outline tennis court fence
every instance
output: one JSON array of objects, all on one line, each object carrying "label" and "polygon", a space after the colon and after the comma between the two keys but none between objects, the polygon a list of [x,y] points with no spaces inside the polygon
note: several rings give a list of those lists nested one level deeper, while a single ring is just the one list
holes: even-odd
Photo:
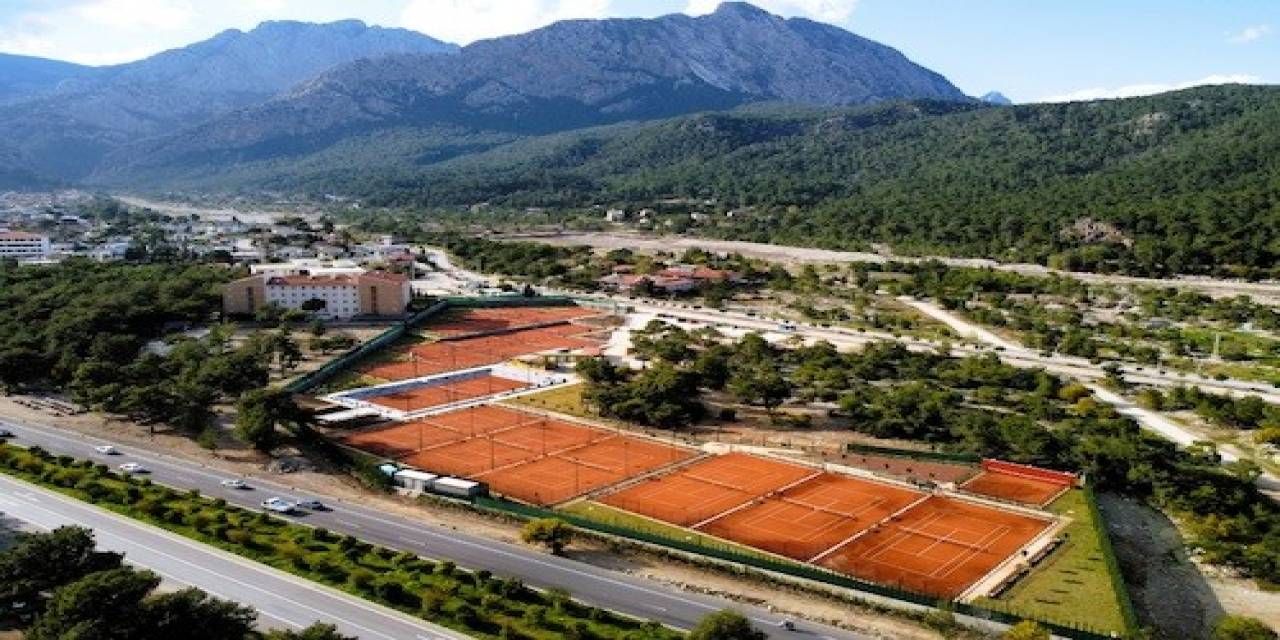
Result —
[{"label": "tennis court fence", "polygon": [[553,297],[504,297],[496,298],[448,297],[409,317],[370,340],[340,354],[321,367],[298,378],[285,386],[285,390],[294,393],[305,393],[323,385],[361,361],[389,347],[408,333],[431,318],[451,308],[531,307],[536,306],[568,306],[574,304],[571,298],[557,296]]},{"label": "tennis court fence", "polygon": [[1137,631],[1136,621],[1126,634],[1118,636],[1106,630],[1074,626],[1038,619],[1032,615],[1022,615],[1012,608],[1003,609],[947,600],[889,586],[866,581],[811,565],[777,559],[764,554],[754,555],[726,544],[719,544],[702,536],[678,537],[595,519],[578,514],[552,510],[492,497],[476,497],[472,503],[478,508],[527,519],[554,518],[585,530],[629,539],[723,561],[727,561],[763,570],[923,606],[940,608],[971,617],[1006,624],[1014,624],[1025,619],[1035,619],[1055,635],[1078,640],[1112,640],[1118,637],[1132,637]]},{"label": "tennis court fence", "polygon": [[912,459],[975,465],[981,463],[983,458],[977,455],[961,453],[927,450],[904,449],[880,446],[850,443],[846,445],[848,452],[870,455],[877,455]]}]

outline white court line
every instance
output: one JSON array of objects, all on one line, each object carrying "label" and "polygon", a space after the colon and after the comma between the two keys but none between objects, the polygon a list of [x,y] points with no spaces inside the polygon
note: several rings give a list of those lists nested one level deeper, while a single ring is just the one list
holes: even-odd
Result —
[{"label": "white court line", "polygon": [[881,520],[854,534],[843,541],[820,553],[807,561],[809,563],[815,563],[847,546],[861,537],[876,529],[880,525],[904,513],[931,498],[933,494],[923,494],[917,499],[900,509],[890,514]]}]

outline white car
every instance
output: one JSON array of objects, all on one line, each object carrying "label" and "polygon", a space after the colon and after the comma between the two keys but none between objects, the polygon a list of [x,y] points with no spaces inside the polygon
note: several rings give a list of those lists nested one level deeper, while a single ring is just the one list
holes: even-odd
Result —
[{"label": "white car", "polygon": [[231,489],[244,490],[249,489],[249,485],[242,480],[233,478],[231,479],[225,479],[220,482],[221,486]]},{"label": "white car", "polygon": [[147,471],[141,464],[134,462],[119,464],[119,470],[127,473],[134,474],[147,473]]},{"label": "white car", "polygon": [[108,455],[117,455],[119,452],[114,446],[110,445],[102,445],[94,447],[94,450],[101,454]]},{"label": "white car", "polygon": [[278,497],[271,497],[261,502],[261,506],[267,510],[279,513],[286,514],[292,513],[295,507],[293,503],[282,499]]}]

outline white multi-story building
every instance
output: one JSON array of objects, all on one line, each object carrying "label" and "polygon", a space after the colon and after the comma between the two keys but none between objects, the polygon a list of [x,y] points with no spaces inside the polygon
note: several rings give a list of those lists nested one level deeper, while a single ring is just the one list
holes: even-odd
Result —
[{"label": "white multi-story building", "polygon": [[10,258],[23,260],[30,259],[43,259],[49,257],[52,251],[51,244],[49,238],[42,235],[19,231],[0,231],[0,259]]},{"label": "white multi-story building", "polygon": [[317,318],[330,319],[348,319],[358,316],[383,317],[398,317],[405,314],[412,295],[409,279],[402,275],[378,271],[349,274],[315,275],[311,274],[291,275],[257,274],[227,284],[223,292],[224,311],[229,314],[245,315],[252,314],[266,306],[307,311]]},{"label": "white multi-story building", "polygon": [[[301,309],[312,311],[318,317],[329,319],[354,317],[360,313],[360,301],[359,288],[355,278],[339,276],[267,276],[265,283],[265,302],[269,305],[274,305],[284,309]],[[313,311],[305,306],[310,302],[318,306],[320,300],[324,303],[322,308]]]},{"label": "white multi-story building", "polygon": [[366,272],[358,263],[352,260],[309,259],[303,258],[281,263],[271,263],[250,265],[250,272],[255,275],[274,276],[287,276],[305,275],[322,276],[357,275]]}]

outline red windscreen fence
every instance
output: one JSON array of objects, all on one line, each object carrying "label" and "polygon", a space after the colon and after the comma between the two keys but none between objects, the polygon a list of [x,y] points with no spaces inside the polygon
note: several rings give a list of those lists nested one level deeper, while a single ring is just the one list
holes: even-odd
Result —
[{"label": "red windscreen fence", "polygon": [[1077,484],[1079,479],[1077,475],[1071,473],[1055,471],[1027,465],[992,459],[984,459],[981,464],[984,470],[995,473],[1000,473],[1027,478],[1035,479],[1066,486],[1073,486]]}]

